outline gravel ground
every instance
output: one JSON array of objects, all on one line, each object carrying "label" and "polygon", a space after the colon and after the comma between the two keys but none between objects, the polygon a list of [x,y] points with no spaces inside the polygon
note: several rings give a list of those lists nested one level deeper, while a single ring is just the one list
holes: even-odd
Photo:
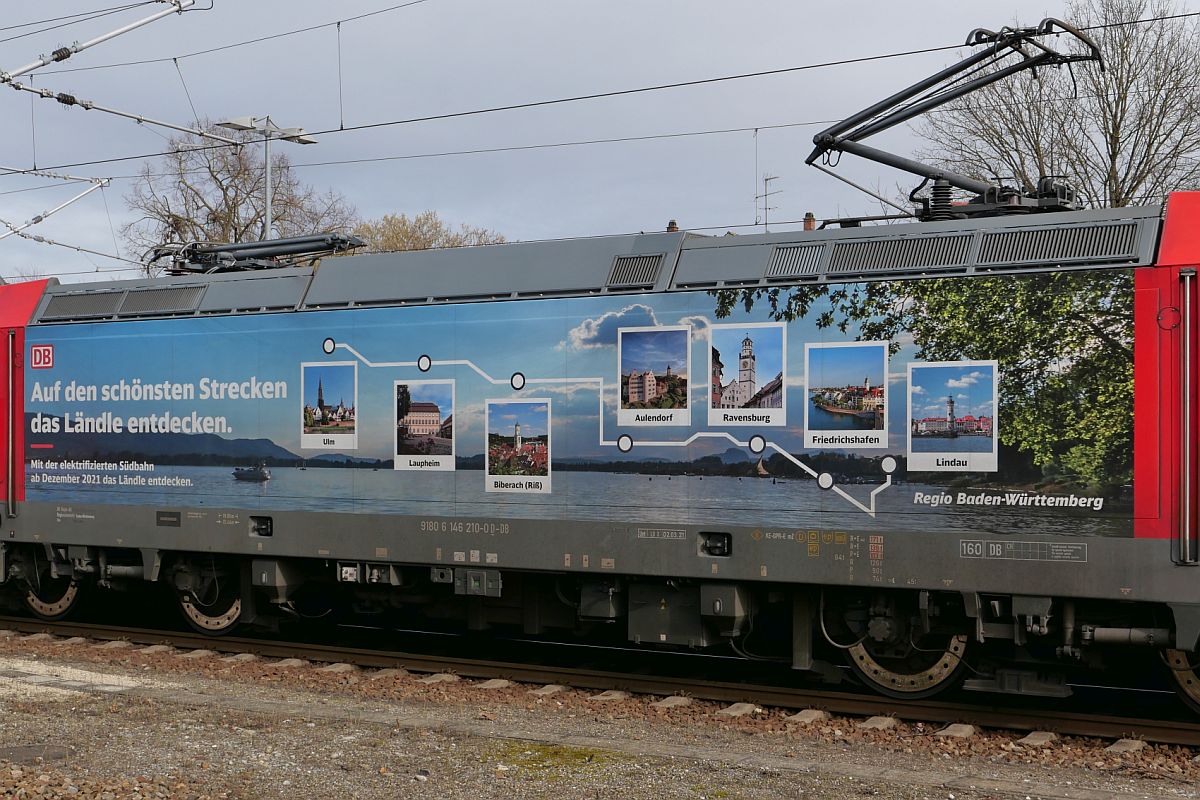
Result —
[{"label": "gravel ground", "polygon": [[274,661],[222,661],[219,656],[184,658],[172,652],[142,653],[139,648],[8,637],[0,645],[0,797],[193,798],[566,798],[838,798],[977,800],[1006,798],[1200,798],[1198,756],[1188,748],[1153,746],[1123,756],[1103,752],[1106,742],[1068,737],[1043,748],[1022,748],[1017,734],[992,733],[961,741],[934,737],[935,727],[902,724],[885,731],[860,731],[854,719],[836,718],[803,727],[783,721],[788,712],[767,709],[738,719],[717,718],[718,704],[698,702],[672,710],[653,710],[647,696],[597,703],[589,692],[567,690],[540,698],[526,685],[481,690],[477,681],[419,682],[423,676],[366,670],[318,671],[319,665],[285,667]]}]

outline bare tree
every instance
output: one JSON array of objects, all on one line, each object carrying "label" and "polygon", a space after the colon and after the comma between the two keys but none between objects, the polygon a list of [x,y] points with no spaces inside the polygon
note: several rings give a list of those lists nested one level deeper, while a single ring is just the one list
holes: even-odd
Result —
[{"label": "bare tree", "polygon": [[1106,62],[1103,72],[1093,66],[1040,70],[1036,76],[1028,72],[990,86],[927,116],[916,128],[933,146],[920,156],[981,179],[1012,178],[1029,187],[1042,175],[1061,176],[1078,190],[1083,201],[1094,206],[1117,206],[1158,200],[1171,190],[1195,187],[1200,181],[1200,23],[1195,17],[1168,18],[1181,13],[1174,0],[1070,0],[1065,18],[1086,31],[1098,44]]},{"label": "bare tree", "polygon": [[[216,146],[189,136],[173,138],[171,152],[154,164],[147,164],[125,198],[127,207],[141,215],[120,230],[132,255],[137,258],[150,249],[166,243],[196,241],[231,242],[256,241],[264,236],[265,212],[263,146],[252,134],[237,134],[246,143],[241,146]],[[323,192],[301,182],[296,176],[286,153],[272,152],[272,206],[274,226],[281,237],[348,229],[356,223],[355,210],[341,195],[331,190]]]},{"label": "bare tree", "polygon": [[501,243],[506,241],[504,236],[494,231],[463,224],[456,230],[440,218],[435,211],[429,210],[410,217],[404,214],[387,214],[380,218],[360,223],[353,232],[366,241],[368,252],[376,252],[470,246]]}]

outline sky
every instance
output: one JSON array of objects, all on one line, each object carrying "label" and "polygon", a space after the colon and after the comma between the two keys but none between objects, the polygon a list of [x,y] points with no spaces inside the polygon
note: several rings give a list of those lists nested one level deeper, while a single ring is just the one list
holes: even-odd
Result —
[{"label": "sky", "polygon": [[666,330],[664,331],[641,331],[623,332],[620,339],[621,373],[626,374],[636,371],[642,372],[651,371],[657,374],[664,374],[668,366],[675,375],[687,377],[687,366],[689,335],[685,330]]},{"label": "sky", "polygon": [[955,417],[969,416],[992,416],[994,412],[993,400],[994,390],[994,368],[989,365],[955,365],[934,367],[912,366],[912,412],[914,417],[945,417],[947,412],[947,398],[953,396],[955,400]]},{"label": "sky", "polygon": [[[313,0],[213,0],[211,9],[171,16],[35,72],[32,84],[120,110],[178,124],[268,114],[283,127],[304,127],[319,143],[305,146],[284,143],[301,179],[318,190],[340,192],[363,219],[433,209],[451,223],[487,227],[514,241],[660,230],[671,220],[699,233],[748,232],[762,217],[763,176],[774,176],[767,214],[773,230],[787,230],[811,210],[819,218],[881,212],[877,202],[803,164],[817,130],[956,60],[950,50],[533,108],[391,125],[379,123],[960,44],[973,28],[1032,23],[1064,13],[1062,0],[1017,0],[1001,5],[929,0],[918,5],[861,0],[826,5],[773,0],[747,5],[704,0],[616,1],[584,4],[534,0],[418,0],[398,9],[394,0],[345,0],[337,5]],[[119,230],[136,218],[125,206],[134,175],[164,150],[168,130],[11,91],[0,94],[0,167],[49,169],[72,176],[113,179],[111,184],[37,224],[29,232],[63,243],[126,257]],[[0,70],[13,70],[64,44],[90,39],[161,9],[155,3],[48,32],[9,26],[99,9],[103,4],[81,0],[15,0],[7,3],[0,39]],[[66,282],[132,277],[128,263],[9,236],[0,242],[0,276],[56,275]],[[19,225],[67,200],[87,186],[32,176],[0,174],[0,219]],[[915,179],[847,156],[837,171],[889,195],[908,191]],[[873,138],[873,143],[908,155],[922,144],[904,127]],[[604,139],[625,141],[571,146],[548,146]]]},{"label": "sky", "polygon": [[726,382],[739,379],[741,343],[749,335],[754,345],[756,386],[761,386],[771,381],[783,368],[783,328],[779,326],[759,328],[731,325],[713,325],[711,334],[713,347],[719,352],[723,366],[723,380]]},{"label": "sky", "polygon": [[[55,365],[27,382],[27,410],[53,415],[82,414],[218,416],[227,420],[227,438],[266,438],[300,456],[312,457],[322,451],[301,447],[301,364],[348,362],[358,358],[345,348],[326,355],[322,344],[328,337],[360,354],[356,369],[339,367],[346,380],[356,371],[357,392],[347,389],[346,402],[356,404],[357,450],[333,450],[364,458],[391,458],[395,426],[395,381],[455,380],[454,432],[460,457],[484,452],[489,401],[510,400],[543,408],[549,399],[557,457],[611,459],[652,457],[679,460],[721,453],[731,445],[726,439],[688,439],[697,430],[726,430],[744,435],[748,429],[712,425],[694,414],[691,426],[649,426],[636,429],[638,440],[684,443],[678,446],[637,448],[624,455],[614,446],[620,382],[616,332],[627,324],[690,325],[690,355],[704,379],[690,381],[690,407],[706,409],[710,390],[706,374],[715,299],[702,293],[662,293],[650,299],[604,296],[510,302],[323,311],[292,315],[271,314],[49,326],[31,328],[29,344],[53,343]],[[199,386],[201,381],[243,381],[286,382],[287,394],[275,400],[202,400],[154,401],[120,402],[32,401],[35,384],[50,388],[58,381],[95,387],[138,380],[145,384],[167,381]],[[796,453],[803,449],[804,362],[805,342],[829,342],[831,331],[817,328],[815,319],[830,307],[821,299],[807,317],[787,325],[787,385],[787,425],[764,432],[768,440]],[[906,370],[916,351],[910,340],[902,340],[900,350],[889,360],[890,451],[903,452],[906,441]],[[735,308],[725,322],[736,327],[765,320],[765,310]],[[498,418],[517,411],[492,405],[491,429],[507,433],[514,420]],[[540,420],[522,420],[524,434],[545,434],[546,412],[533,410]],[[965,380],[983,367],[971,365],[939,380]],[[514,392],[508,380],[517,370],[527,377],[526,389]],[[435,364],[423,374],[415,363],[425,353]],[[326,382],[326,403],[337,402],[336,385]],[[838,340],[853,341],[859,332],[853,324]],[[855,370],[852,383],[860,382],[863,371]]]},{"label": "sky", "polygon": [[849,386],[861,386],[866,378],[875,386],[882,386],[885,367],[886,344],[874,345],[860,345],[841,347],[825,347],[815,346],[808,349],[807,371],[810,388],[839,388]]},{"label": "sky", "polygon": [[488,424],[489,432],[510,437],[514,433],[516,424],[521,424],[522,437],[543,436],[547,434],[548,405],[543,402],[532,403],[526,402],[499,401],[489,403],[488,414]]},{"label": "sky", "polygon": [[343,402],[347,407],[352,407],[356,404],[355,391],[355,380],[356,372],[354,364],[333,366],[315,365],[306,366],[304,372],[304,404],[312,407],[316,407],[319,388],[327,406],[336,406]]},{"label": "sky", "polygon": [[442,421],[453,414],[453,384],[442,382],[411,382],[407,384],[412,402],[425,402],[437,404],[439,410],[439,414]]}]

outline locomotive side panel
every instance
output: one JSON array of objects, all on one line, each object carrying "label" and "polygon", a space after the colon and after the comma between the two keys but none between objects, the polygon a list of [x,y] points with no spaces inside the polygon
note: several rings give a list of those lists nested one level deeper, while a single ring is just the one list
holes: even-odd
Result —
[{"label": "locomotive side panel", "polygon": [[[803,298],[791,323],[772,320],[767,301],[717,315],[718,297],[697,292],[39,327],[28,344],[54,348],[55,360],[26,389],[28,492],[33,518],[25,533],[102,544],[103,530],[122,530],[128,546],[495,565],[523,569],[580,569],[776,580],[1012,587],[1003,566],[1037,584],[1073,584],[1094,592],[1096,570],[1111,573],[1103,592],[1131,583],[1129,555],[1099,555],[1133,534],[1131,496],[1132,271],[1111,270],[1063,274],[825,286]],[[1090,337],[1078,317],[1090,302],[1103,312],[1103,336]],[[251,533],[257,517],[273,518],[272,540]],[[1005,344],[1034,330],[1034,349]]]}]

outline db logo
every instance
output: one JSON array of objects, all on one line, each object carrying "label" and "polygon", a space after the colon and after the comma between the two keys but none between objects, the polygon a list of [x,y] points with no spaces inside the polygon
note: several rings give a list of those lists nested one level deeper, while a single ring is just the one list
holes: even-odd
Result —
[{"label": "db logo", "polygon": [[32,369],[48,369],[54,367],[54,346],[50,344],[44,345],[31,345],[30,352],[30,364]]}]

